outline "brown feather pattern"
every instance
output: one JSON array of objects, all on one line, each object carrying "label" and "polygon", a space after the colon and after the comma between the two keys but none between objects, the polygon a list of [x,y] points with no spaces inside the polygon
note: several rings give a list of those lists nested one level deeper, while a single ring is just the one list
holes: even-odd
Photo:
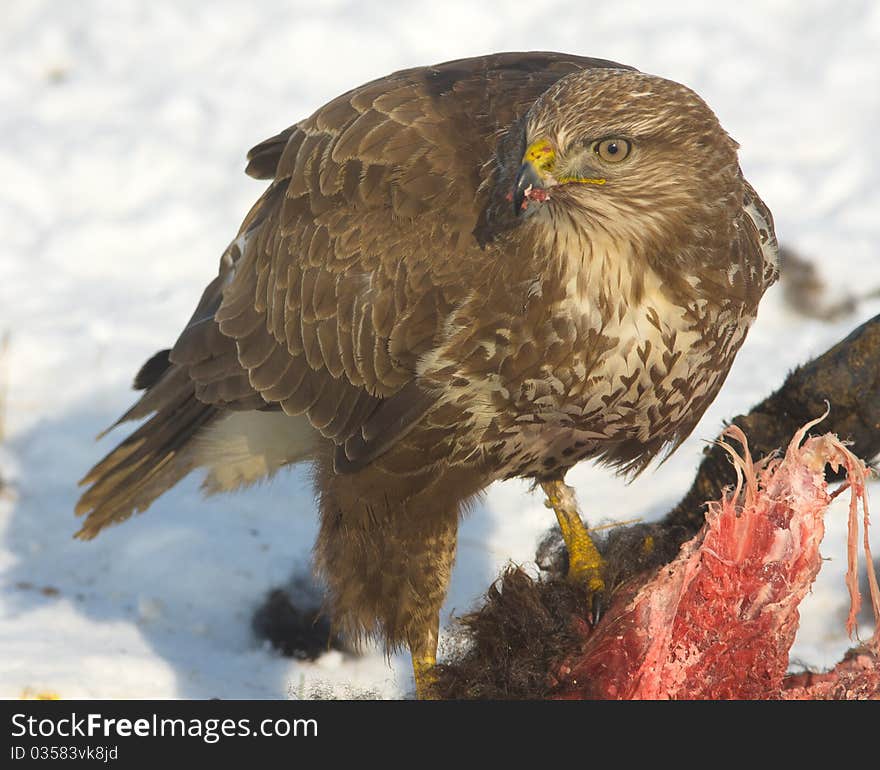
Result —
[{"label": "brown feather pattern", "polygon": [[[194,467],[212,462],[198,451],[198,437],[221,426],[230,413],[256,410],[305,419],[318,441],[313,456],[322,523],[316,553],[339,624],[354,635],[381,633],[389,645],[422,645],[433,635],[455,549],[455,523],[464,502],[498,477],[559,478],[580,459],[595,458],[637,473],[665,448],[671,451],[688,435],[721,386],[765,290],[777,277],[772,216],[738,170],[736,146],[701,99],[684,87],[607,61],[550,53],[510,53],[402,71],[347,92],[251,150],[246,173],[271,183],[249,213],[166,361],[161,355],[136,378],[145,394],[121,420],[153,416],[91,471],[77,512],[88,514],[82,533],[86,537],[144,507]],[[510,200],[525,148],[539,137],[555,147],[554,175],[576,178],[607,177],[605,185],[559,184],[517,216]],[[607,136],[632,141],[632,159],[605,168],[588,148]],[[226,475],[251,479],[251,471]]]}]

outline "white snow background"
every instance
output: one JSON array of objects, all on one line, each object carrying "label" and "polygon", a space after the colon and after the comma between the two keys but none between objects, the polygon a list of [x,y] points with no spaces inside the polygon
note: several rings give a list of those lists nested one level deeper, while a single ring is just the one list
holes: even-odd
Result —
[{"label": "white snow background", "polygon": [[[317,524],[307,475],[298,469],[244,492],[203,501],[194,477],[163,496],[150,510],[86,543],[73,540],[78,478],[125,434],[123,429],[96,444],[93,437],[132,403],[131,377],[152,353],[173,343],[248,208],[266,185],[243,175],[245,151],[346,89],[397,69],[501,50],[556,50],[617,60],[687,84],[704,97],[741,145],[741,166],[774,213],[780,238],[816,264],[835,297],[880,286],[880,3],[859,1],[745,0],[734,2],[531,1],[522,3],[213,1],[3,0],[0,6],[0,332],[9,340],[0,364],[4,427],[0,448],[0,669],[0,698],[50,691],[64,698],[173,698],[406,697],[413,692],[408,656],[326,654],[311,664],[284,659],[254,638],[250,618],[268,590],[307,570]],[[690,439],[663,467],[651,468],[631,485],[586,463],[569,474],[590,522],[660,516],[688,489],[705,442],[718,434],[723,418],[743,412],[778,386],[792,367],[810,358],[880,311],[880,301],[864,301],[852,315],[833,323],[809,320],[786,308],[776,286],[768,294],[725,387]],[[538,538],[554,519],[524,482],[497,483],[462,525],[459,554],[442,622],[470,608],[508,560],[529,564]],[[845,506],[833,506],[823,553],[829,560],[806,603],[794,657],[813,666],[831,666],[850,644],[844,633]]]}]

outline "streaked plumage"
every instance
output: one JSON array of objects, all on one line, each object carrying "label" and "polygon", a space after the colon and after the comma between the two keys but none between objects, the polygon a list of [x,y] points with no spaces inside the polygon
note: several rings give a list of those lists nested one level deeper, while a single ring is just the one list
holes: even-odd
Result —
[{"label": "streaked plumage", "polygon": [[[777,267],[771,215],[739,171],[735,145],[700,98],[683,86],[609,62],[559,54],[501,54],[404,71],[354,89],[250,151],[248,174],[271,181],[221,260],[220,269],[173,348],[151,359],[135,381],[146,393],[121,420],[153,416],[89,473],[77,513],[88,514],[80,534],[86,538],[142,509],[195,467],[206,467],[210,493],[253,482],[292,462],[312,461],[322,521],[315,558],[328,583],[331,609],[339,626],[355,635],[379,634],[390,648],[406,643],[416,652],[432,648],[454,554],[461,505],[496,479],[513,476],[555,480],[582,458],[598,458],[621,469],[640,470],[665,447],[673,448],[687,436],[718,391]],[[546,201],[531,198],[522,212],[512,204],[527,147],[540,138],[554,146],[556,178],[604,181],[548,185]],[[596,158],[591,142],[621,136],[632,142],[632,157],[613,167]]]}]

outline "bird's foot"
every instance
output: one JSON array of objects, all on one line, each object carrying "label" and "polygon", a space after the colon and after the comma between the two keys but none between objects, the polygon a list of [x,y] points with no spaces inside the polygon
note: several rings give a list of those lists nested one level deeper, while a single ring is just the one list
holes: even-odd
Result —
[{"label": "bird's foot", "polygon": [[547,497],[546,505],[554,510],[568,551],[569,563],[567,578],[570,582],[580,585],[584,585],[595,598],[605,590],[605,582],[603,577],[604,561],[590,535],[578,512],[573,489],[560,480],[540,483]]}]

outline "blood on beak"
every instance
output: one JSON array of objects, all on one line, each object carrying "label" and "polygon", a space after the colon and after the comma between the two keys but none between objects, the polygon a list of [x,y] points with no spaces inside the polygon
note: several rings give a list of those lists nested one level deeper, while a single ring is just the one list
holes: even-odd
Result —
[{"label": "blood on beak", "polygon": [[[528,200],[535,199],[543,200],[547,197],[541,176],[532,162],[526,162],[521,165],[516,178],[513,195],[514,214],[518,215],[528,207]],[[543,192],[541,196],[535,195],[539,191]]]}]

